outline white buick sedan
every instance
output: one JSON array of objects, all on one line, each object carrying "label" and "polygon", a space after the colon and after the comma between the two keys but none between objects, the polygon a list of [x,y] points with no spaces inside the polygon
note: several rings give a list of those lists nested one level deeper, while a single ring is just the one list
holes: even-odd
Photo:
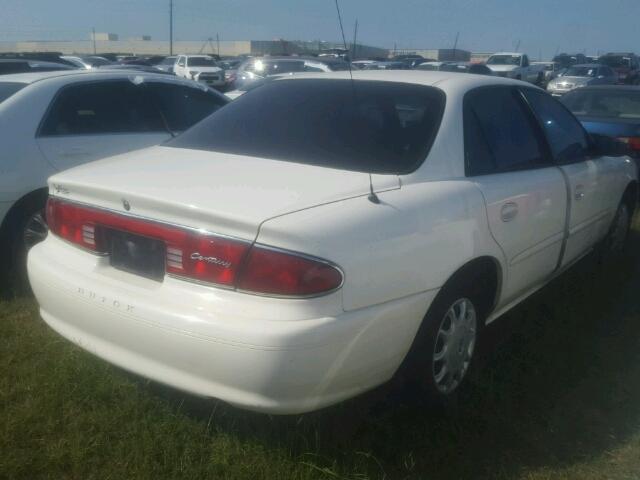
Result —
[{"label": "white buick sedan", "polygon": [[62,336],[114,364],[160,382],[252,410],[275,413],[305,412],[327,406],[375,387],[397,375],[412,377],[428,394],[445,400],[458,390],[472,364],[481,329],[595,248],[614,253],[624,246],[638,190],[636,165],[601,139],[594,141],[560,103],[532,85],[507,79],[436,72],[363,71],[334,73],[277,79],[252,90],[165,145],[114,157],[67,171],[50,178],[47,212],[51,235],[29,252],[28,272],[44,320]]}]

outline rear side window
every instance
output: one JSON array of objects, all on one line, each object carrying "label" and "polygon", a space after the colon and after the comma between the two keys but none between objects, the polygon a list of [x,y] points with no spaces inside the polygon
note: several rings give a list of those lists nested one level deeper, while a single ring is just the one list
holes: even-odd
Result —
[{"label": "rear side window", "polygon": [[28,84],[23,83],[11,82],[0,82],[0,103],[19,91]]},{"label": "rear side window", "polygon": [[589,148],[589,143],[585,132],[581,125],[567,109],[556,100],[545,93],[526,88],[523,92],[542,124],[553,154],[558,163],[567,163],[584,160]]},{"label": "rear side window", "polygon": [[383,173],[404,173],[414,170],[425,159],[439,126],[445,102],[444,93],[433,87],[393,82],[354,81],[339,79],[284,79],[265,83],[238,98],[168,144],[169,146],[240,154],[355,171]]},{"label": "rear side window", "polygon": [[159,108],[167,123],[167,127],[174,132],[184,131],[203,119],[228,102],[225,98],[212,92],[175,84],[153,82],[146,85],[152,97]]},{"label": "rear side window", "polygon": [[166,131],[162,119],[158,110],[148,97],[142,85],[136,85],[127,80],[77,84],[67,87],[61,90],[51,106],[40,131],[40,136],[128,133],[136,133]]},{"label": "rear side window", "polygon": [[541,142],[536,133],[534,120],[524,104],[517,90],[506,87],[479,88],[465,95],[464,108],[465,159],[467,175],[473,176],[538,167],[548,165]]}]

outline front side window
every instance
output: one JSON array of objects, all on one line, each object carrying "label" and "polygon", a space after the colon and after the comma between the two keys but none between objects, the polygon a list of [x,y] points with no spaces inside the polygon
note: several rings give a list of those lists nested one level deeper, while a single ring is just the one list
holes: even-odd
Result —
[{"label": "front side window", "polygon": [[393,82],[357,81],[338,79],[280,79],[264,83],[248,92],[166,145],[174,147],[223,152],[347,170],[375,173],[406,173],[418,167],[426,157],[440,124],[445,102],[444,93],[433,87]]},{"label": "front side window", "polygon": [[516,90],[507,87],[478,88],[465,96],[464,109],[465,160],[467,176],[474,176],[509,171],[540,167],[550,164],[543,153],[543,148],[535,130],[535,123]]},{"label": "front side window", "polygon": [[543,92],[531,89],[524,89],[523,93],[538,117],[543,127],[554,157],[560,163],[569,163],[584,160],[588,152],[589,144],[586,134],[580,124],[565,107],[549,95]]},{"label": "front side window", "polygon": [[185,66],[185,57],[179,57],[178,64],[178,66],[183,67]]},{"label": "front side window", "polygon": [[147,84],[147,88],[153,100],[158,106],[167,123],[167,127],[173,132],[180,132],[189,128],[229,102],[225,98],[210,91],[204,91],[196,88],[167,83],[152,82]]},{"label": "front side window", "polygon": [[158,110],[148,98],[142,85],[136,85],[127,80],[77,84],[62,89],[54,100],[40,130],[40,135],[47,136],[101,134],[120,133],[136,133],[166,131]]}]

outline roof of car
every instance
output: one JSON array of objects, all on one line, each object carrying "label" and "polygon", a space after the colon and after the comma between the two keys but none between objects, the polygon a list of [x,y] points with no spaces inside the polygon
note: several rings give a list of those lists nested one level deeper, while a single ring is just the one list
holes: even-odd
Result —
[{"label": "roof of car", "polygon": [[6,82],[25,83],[29,84],[45,80],[66,77],[86,78],[88,80],[107,77],[122,77],[134,74],[138,76],[149,76],[167,78],[164,74],[131,69],[131,70],[124,69],[120,70],[105,68],[86,70],[79,69],[54,71],[46,72],[29,72],[4,75],[0,76],[0,82]]},{"label": "roof of car", "polygon": [[497,76],[463,75],[453,72],[414,70],[352,70],[352,72],[344,71],[324,72],[320,73],[310,72],[302,72],[295,75],[284,75],[275,81],[298,81],[302,79],[350,79],[352,74],[354,80],[384,81],[391,82],[416,84],[430,86],[436,86],[445,90],[467,90],[477,86],[503,84],[508,85],[521,85],[536,88],[532,85],[519,81]]},{"label": "roof of car", "polygon": [[573,65],[569,68],[583,67],[581,68],[594,68],[603,67],[604,65],[596,63],[589,63],[585,64],[579,64]]}]

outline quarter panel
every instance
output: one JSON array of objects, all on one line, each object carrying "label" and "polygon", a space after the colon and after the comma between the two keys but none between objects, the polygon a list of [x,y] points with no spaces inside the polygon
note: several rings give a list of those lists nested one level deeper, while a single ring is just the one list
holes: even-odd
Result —
[{"label": "quarter panel", "polygon": [[489,234],[482,196],[472,183],[464,180],[404,184],[401,189],[377,194],[382,202],[377,205],[363,197],[321,206],[271,219],[262,224],[258,237],[258,242],[302,252],[324,258],[340,265],[345,274],[343,293],[344,309],[348,311],[385,302],[416,293],[440,288],[458,268],[473,258],[486,255],[498,258],[502,262],[500,250]]}]

